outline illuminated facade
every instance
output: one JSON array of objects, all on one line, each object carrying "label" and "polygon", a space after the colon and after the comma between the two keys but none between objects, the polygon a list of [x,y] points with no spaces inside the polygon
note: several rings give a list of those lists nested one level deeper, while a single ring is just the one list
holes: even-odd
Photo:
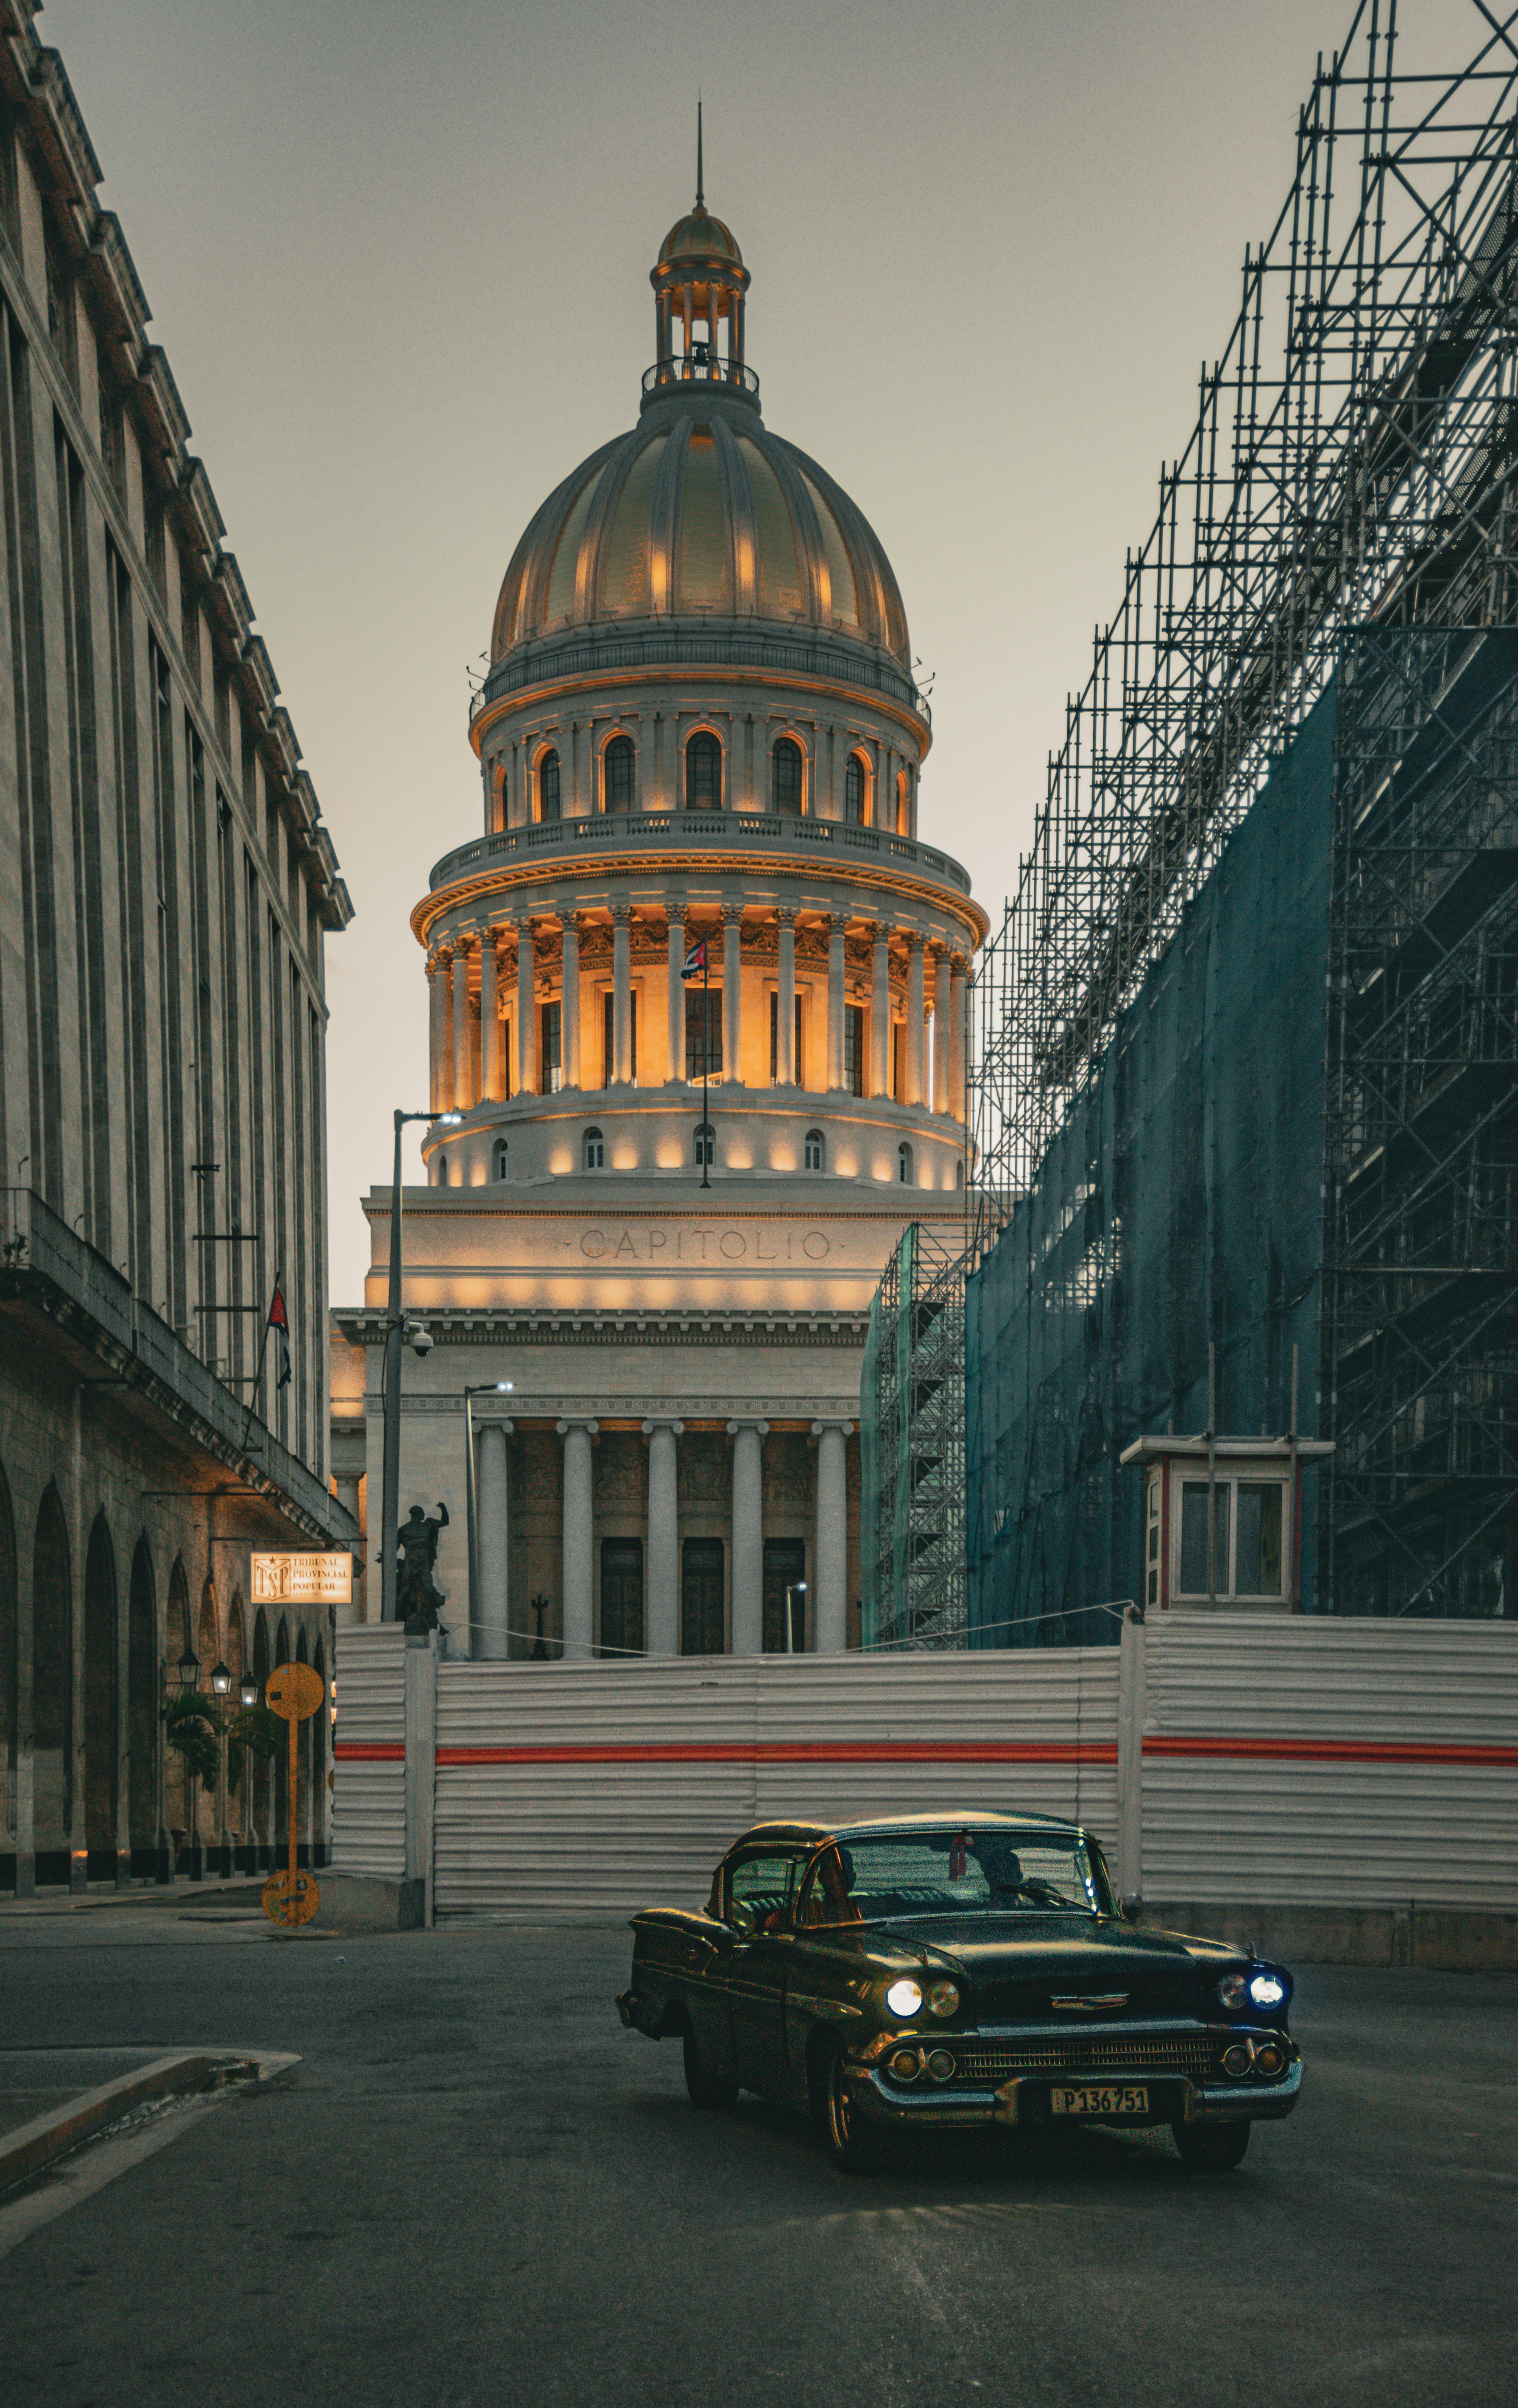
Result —
[{"label": "illuminated facade", "polygon": [[[438,1567],[454,1645],[465,1628],[465,1387],[509,1379],[513,1393],[474,1401],[479,1525],[472,1651],[529,1654],[539,1633],[566,1651],[746,1652],[787,1642],[833,1651],[858,1638],[856,1411],[866,1314],[881,1269],[908,1220],[956,1223],[964,1215],[966,994],[969,960],[986,927],[961,867],[918,837],[918,782],[931,737],[893,569],[865,517],[818,465],[766,429],[743,340],[749,275],[733,236],[697,195],[652,269],[658,339],[637,424],[578,466],[534,516],[508,568],[470,731],[483,778],[483,834],[440,860],[412,917],[430,986],[432,1107],[459,1116],[427,1135],[428,1185],[405,1198],[406,1298],[437,1341],[425,1363],[408,1358],[402,1503],[450,1506]],[[335,1316],[335,1464],[352,1497],[365,1466],[380,1467],[379,1379],[389,1190],[367,1198],[375,1252],[365,1309]]]}]

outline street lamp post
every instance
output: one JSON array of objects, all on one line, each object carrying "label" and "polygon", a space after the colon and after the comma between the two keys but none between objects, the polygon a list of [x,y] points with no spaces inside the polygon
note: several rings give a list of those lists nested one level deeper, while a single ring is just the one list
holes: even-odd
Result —
[{"label": "street lamp post", "polygon": [[473,1656],[476,1645],[475,1633],[479,1627],[478,1589],[477,1485],[473,1438],[472,1409],[474,1397],[482,1394],[507,1394],[514,1391],[514,1382],[498,1381],[465,1386],[466,1451],[465,1470],[469,1655]]},{"label": "street lamp post", "polygon": [[397,1110],[394,1115],[394,1154],[387,1308],[382,1377],[383,1433],[380,1561],[381,1565],[381,1620],[396,1620],[397,1573],[395,1533],[398,1524],[400,1453],[401,1355],[405,1334],[405,1317],[402,1303],[402,1130],[407,1124],[419,1122],[456,1124],[462,1116],[455,1112],[406,1112]]},{"label": "street lamp post", "polygon": [[[185,1770],[188,1856],[187,1876],[193,1882],[204,1878],[198,1830],[198,1788],[196,1776],[186,1760]],[[197,1687],[200,1665],[187,1634],[184,1651],[178,1662],[177,1674],[181,1691],[192,1691]]]},{"label": "street lamp post", "polygon": [[[228,1750],[227,1736],[223,1718],[219,1732],[221,1772],[219,1790],[219,1836],[217,1843],[217,1870],[220,1879],[229,1879],[233,1870],[228,1817]],[[232,1690],[233,1676],[223,1659],[219,1659],[211,1673],[211,1689],[218,1700],[225,1700]]]}]

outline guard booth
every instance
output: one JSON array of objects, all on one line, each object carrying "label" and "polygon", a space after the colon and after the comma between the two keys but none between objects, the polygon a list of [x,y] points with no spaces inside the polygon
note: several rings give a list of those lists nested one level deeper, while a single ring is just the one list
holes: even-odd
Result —
[{"label": "guard booth", "polygon": [[1296,1437],[1233,1439],[1206,1435],[1187,1437],[1143,1436],[1124,1451],[1120,1461],[1145,1466],[1145,1605],[1150,1611],[1172,1607],[1298,1612],[1303,1470],[1334,1452],[1333,1442]]}]

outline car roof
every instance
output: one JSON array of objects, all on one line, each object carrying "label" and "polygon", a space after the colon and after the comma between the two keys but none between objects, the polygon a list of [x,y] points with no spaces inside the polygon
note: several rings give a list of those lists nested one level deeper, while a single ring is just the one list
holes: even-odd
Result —
[{"label": "car roof", "polygon": [[961,1813],[928,1813],[872,1818],[847,1823],[768,1822],[750,1827],[725,1854],[729,1856],[756,1842],[820,1845],[831,1840],[845,1840],[908,1829],[939,1829],[953,1832],[968,1826],[1047,1830],[1053,1833],[1077,1835],[1084,1827],[1066,1819],[1038,1814],[973,1809]]}]

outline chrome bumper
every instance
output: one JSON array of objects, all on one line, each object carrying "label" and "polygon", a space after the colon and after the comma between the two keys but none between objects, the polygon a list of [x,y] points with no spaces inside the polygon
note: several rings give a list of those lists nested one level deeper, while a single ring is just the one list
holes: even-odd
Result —
[{"label": "chrome bumper", "polygon": [[[1054,2077],[1045,2073],[1015,2077],[995,2089],[941,2088],[904,2090],[873,2067],[850,2067],[847,2075],[853,2102],[867,2118],[906,2129],[1023,2123],[1019,2095],[1027,2090],[1042,2099]],[[1130,2086],[1135,2081],[1181,2092],[1182,2120],[1189,2123],[1282,2119],[1295,2110],[1301,2088],[1302,2066],[1298,2057],[1279,2080],[1268,2085],[1197,2084],[1190,2078],[1164,2072],[1082,2078]],[[1155,2115],[1155,2125],[1172,2121],[1168,2115]],[[1036,2122],[1046,2128],[1050,2119],[1040,2114]]]}]

